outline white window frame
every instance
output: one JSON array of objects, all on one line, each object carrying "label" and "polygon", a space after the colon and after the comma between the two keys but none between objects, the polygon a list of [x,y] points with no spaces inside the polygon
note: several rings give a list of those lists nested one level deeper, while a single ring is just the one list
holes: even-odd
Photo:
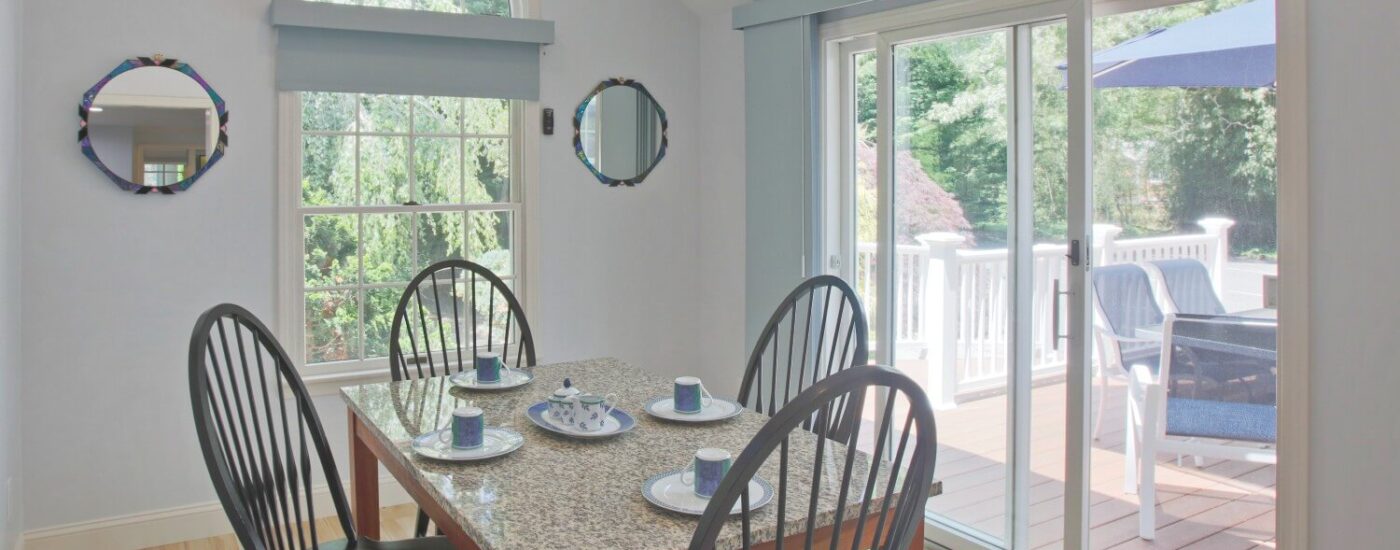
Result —
[{"label": "white window frame", "polygon": [[[509,202],[472,204],[306,207],[302,206],[302,105],[300,92],[279,92],[279,129],[278,194],[279,212],[277,277],[278,322],[274,324],[280,341],[298,366],[313,394],[333,394],[343,384],[389,380],[390,372],[388,358],[369,358],[307,365],[305,331],[304,231],[302,218],[305,214],[506,211],[512,213],[512,274],[503,278],[513,282],[513,289],[529,317],[533,311],[529,279],[538,258],[528,251],[534,250],[530,236],[537,234],[532,197],[536,196],[538,171],[537,160],[539,139],[525,128],[538,121],[538,102],[512,100],[510,117],[511,191]],[[353,288],[374,288],[381,285],[357,284]],[[419,135],[410,128],[410,136]],[[409,170],[410,188],[413,175]],[[371,132],[354,135],[375,135]]]}]

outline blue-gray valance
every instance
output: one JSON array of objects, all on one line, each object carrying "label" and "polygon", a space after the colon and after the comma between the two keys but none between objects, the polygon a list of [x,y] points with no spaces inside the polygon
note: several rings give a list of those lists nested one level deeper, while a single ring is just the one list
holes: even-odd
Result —
[{"label": "blue-gray valance", "polygon": [[825,12],[869,2],[873,0],[755,0],[747,4],[736,6],[732,12],[732,25],[734,29],[745,29],[766,24]]},{"label": "blue-gray valance", "polygon": [[296,0],[274,0],[271,20],[278,30],[276,79],[279,90],[460,96],[536,100],[539,94],[539,47],[554,40],[554,23],[549,21],[365,7]]}]

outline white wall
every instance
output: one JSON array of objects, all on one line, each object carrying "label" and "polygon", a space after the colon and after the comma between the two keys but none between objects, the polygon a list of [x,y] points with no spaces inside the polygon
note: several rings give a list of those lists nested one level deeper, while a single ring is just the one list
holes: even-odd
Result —
[{"label": "white wall", "polygon": [[10,549],[22,528],[22,507],[19,500],[22,491],[21,474],[20,368],[21,362],[20,309],[21,267],[20,242],[21,220],[20,127],[20,68],[21,0],[0,0],[0,57],[0,549]]},{"label": "white wall", "polygon": [[745,205],[746,172],[743,32],[731,29],[731,11],[724,1],[714,9],[701,12],[700,43],[701,110],[700,177],[698,181],[701,238],[699,251],[703,277],[700,282],[700,356],[707,382],[715,392],[725,395],[737,394],[743,367],[749,352],[745,345],[745,248],[746,238]]},{"label": "white wall", "polygon": [[[190,328],[200,312],[219,302],[232,301],[269,315],[274,311],[275,223],[275,95],[273,87],[273,32],[267,22],[267,1],[133,0],[121,2],[85,2],[80,10],[67,3],[28,2],[24,16],[25,89],[25,180],[44,183],[26,188],[23,257],[25,362],[24,433],[26,529],[210,501],[214,496],[195,441],[188,396],[185,355]],[[188,192],[177,196],[137,196],[118,190],[82,156],[76,144],[76,106],[81,94],[126,57],[159,53],[189,61],[229,101],[231,146],[221,164]]]},{"label": "white wall", "polygon": [[1400,421],[1400,362],[1395,343],[1400,333],[1400,294],[1394,282],[1400,270],[1400,254],[1392,243],[1400,228],[1395,209],[1400,203],[1400,182],[1396,177],[1396,148],[1400,141],[1400,105],[1394,91],[1400,88],[1400,66],[1392,52],[1400,51],[1400,5],[1392,0],[1308,0],[1309,141],[1311,330],[1310,517],[1311,548],[1395,548],[1394,514],[1400,507]]},{"label": "white wall", "polygon": [[[696,312],[698,211],[697,207],[699,113],[698,38],[695,15],[677,3],[646,0],[544,0],[540,17],[556,21],[556,43],[545,48],[541,66],[541,105],[556,110],[556,135],[541,137],[541,190],[536,198],[539,234],[533,239],[540,264],[531,281],[537,319],[530,319],[540,355],[547,361],[614,355],[669,377],[693,371],[697,364]],[[629,77],[644,83],[666,111],[670,122],[668,155],[643,183],[633,188],[610,188],[600,184],[574,156],[571,127],[573,111],[598,82],[610,77]]]},{"label": "white wall", "polygon": [[[199,312],[220,301],[239,302],[275,324],[276,247],[274,34],[267,21],[268,0],[130,0],[122,2],[87,2],[80,11],[60,2],[29,2],[24,22],[25,181],[43,181],[23,194],[24,374],[25,525],[29,530],[214,500],[195,441],[185,380],[188,331]],[[741,69],[705,64],[724,83],[703,82],[701,46],[718,48],[738,64],[737,34],[710,20],[703,43],[699,17],[678,3],[647,0],[543,0],[543,17],[557,21],[557,42],[543,52],[541,102],[558,113],[557,135],[541,138],[540,189],[536,200],[538,269],[528,281],[537,316],[531,319],[542,358],[555,361],[612,354],[668,377],[688,372],[737,379],[742,363],[742,268],[742,141],[733,141],[741,125]],[[75,105],[82,92],[125,57],[158,53],[189,60],[229,102],[231,144],[226,158],[190,191],[174,197],[135,196],[119,191],[84,159],[75,144]],[[671,120],[671,152],[645,183],[635,188],[606,188],[573,157],[569,116],[597,82],[613,75],[641,79],[664,106]],[[334,448],[344,450],[344,413],[337,397],[317,399]],[[702,115],[702,93],[712,93],[724,120]],[[701,151],[715,159],[701,168]]]}]

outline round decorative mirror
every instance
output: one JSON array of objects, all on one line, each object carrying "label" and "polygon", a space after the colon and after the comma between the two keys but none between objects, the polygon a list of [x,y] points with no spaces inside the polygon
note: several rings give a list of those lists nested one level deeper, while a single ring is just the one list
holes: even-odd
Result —
[{"label": "round decorative mirror", "polygon": [[626,185],[633,186],[643,181],[666,154],[668,121],[664,110],[644,86],[636,81],[618,78],[602,82],[579,106],[574,117],[574,142],[577,156],[600,182],[610,186]]},{"label": "round decorative mirror", "polygon": [[223,157],[228,142],[227,129],[228,114],[224,101],[189,64],[155,55],[130,59],[122,63],[85,93],[79,106],[80,124],[78,139],[84,155],[122,189],[140,194],[173,194],[187,189]]}]

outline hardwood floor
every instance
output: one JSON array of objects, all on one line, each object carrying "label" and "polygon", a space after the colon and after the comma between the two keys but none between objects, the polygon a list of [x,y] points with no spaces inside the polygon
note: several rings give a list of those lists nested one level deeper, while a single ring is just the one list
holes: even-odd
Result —
[{"label": "hardwood floor", "polygon": [[[383,508],[381,512],[382,532],[383,540],[397,540],[411,538],[417,515],[417,507],[411,504]],[[222,536],[151,547],[145,550],[241,550],[237,540],[232,534]],[[333,516],[317,520],[317,532],[332,533],[324,540],[334,540],[341,537],[338,522]]]}]

